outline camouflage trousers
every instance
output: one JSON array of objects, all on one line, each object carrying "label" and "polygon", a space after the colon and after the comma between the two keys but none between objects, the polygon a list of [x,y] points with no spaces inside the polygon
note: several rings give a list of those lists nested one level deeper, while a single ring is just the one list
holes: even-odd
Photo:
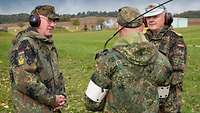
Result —
[{"label": "camouflage trousers", "polygon": [[182,104],[181,99],[182,99],[181,97],[182,87],[181,87],[173,86],[175,87],[171,87],[170,90],[169,96],[165,99],[162,100],[160,99],[159,113],[181,113],[181,102]]}]

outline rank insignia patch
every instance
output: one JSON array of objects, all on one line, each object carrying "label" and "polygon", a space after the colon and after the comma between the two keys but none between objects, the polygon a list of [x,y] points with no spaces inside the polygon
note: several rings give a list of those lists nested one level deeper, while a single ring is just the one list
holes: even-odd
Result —
[{"label": "rank insignia patch", "polygon": [[24,54],[19,54],[18,61],[18,65],[23,65],[25,63]]}]

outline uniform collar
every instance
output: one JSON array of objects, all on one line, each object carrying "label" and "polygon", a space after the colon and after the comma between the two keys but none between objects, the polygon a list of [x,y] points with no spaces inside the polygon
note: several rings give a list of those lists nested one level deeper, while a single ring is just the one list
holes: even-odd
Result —
[{"label": "uniform collar", "polygon": [[53,43],[52,37],[46,37],[41,35],[37,32],[35,28],[31,27],[30,27],[25,30],[25,31],[28,36],[34,39],[36,39],[46,43],[51,43],[49,44]]},{"label": "uniform collar", "polygon": [[134,43],[148,42],[147,41],[145,38],[143,33],[137,32],[132,32],[134,33],[130,33],[128,36],[124,37],[118,37],[118,41],[117,39],[115,43],[114,46],[127,45]]},{"label": "uniform collar", "polygon": [[168,31],[171,29],[172,29],[172,27],[166,26],[164,26],[160,31],[159,33],[155,33],[151,30],[149,29],[148,28],[146,34],[150,37],[147,37],[151,40],[161,40],[163,37],[167,32]]}]

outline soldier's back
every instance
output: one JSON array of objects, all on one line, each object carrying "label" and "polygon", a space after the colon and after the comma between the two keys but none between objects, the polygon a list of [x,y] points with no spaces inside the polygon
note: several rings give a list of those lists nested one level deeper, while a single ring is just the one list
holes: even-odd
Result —
[{"label": "soldier's back", "polygon": [[141,44],[134,44],[130,46],[120,46],[115,48],[109,53],[110,61],[113,61],[115,66],[115,70],[114,74],[110,77],[112,81],[112,87],[109,92],[107,98],[107,102],[105,110],[110,112],[117,113],[144,113],[142,112],[149,113],[157,113],[159,104],[158,101],[157,85],[168,85],[167,81],[169,78],[168,72],[170,71],[170,66],[168,61],[165,56],[159,53],[153,46],[148,43],[143,43]]}]

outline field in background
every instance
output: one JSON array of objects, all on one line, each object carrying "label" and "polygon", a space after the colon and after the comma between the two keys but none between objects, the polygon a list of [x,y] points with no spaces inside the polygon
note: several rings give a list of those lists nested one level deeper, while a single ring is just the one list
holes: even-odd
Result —
[{"label": "field in background", "polygon": [[[54,36],[55,44],[58,48],[60,64],[60,67],[63,72],[65,76],[66,84],[67,94],[69,98],[69,105],[63,109],[64,113],[68,112],[69,113],[89,113],[85,109],[83,101],[84,93],[88,83],[90,77],[93,71],[95,62],[94,59],[95,53],[103,47],[105,41],[108,37],[114,33],[114,31],[109,31],[87,32],[80,32],[72,33],[61,31],[56,31]],[[183,113],[200,113],[200,74],[200,58],[199,60],[200,53],[200,26],[192,26],[192,27],[180,29],[175,29],[184,36],[184,40],[188,46],[188,57],[187,68],[186,73],[184,79],[183,106]],[[11,98],[10,85],[8,71],[8,53],[10,46],[11,41],[14,37],[15,33],[11,32],[0,32],[0,113],[7,113],[12,112],[12,102]]]}]

